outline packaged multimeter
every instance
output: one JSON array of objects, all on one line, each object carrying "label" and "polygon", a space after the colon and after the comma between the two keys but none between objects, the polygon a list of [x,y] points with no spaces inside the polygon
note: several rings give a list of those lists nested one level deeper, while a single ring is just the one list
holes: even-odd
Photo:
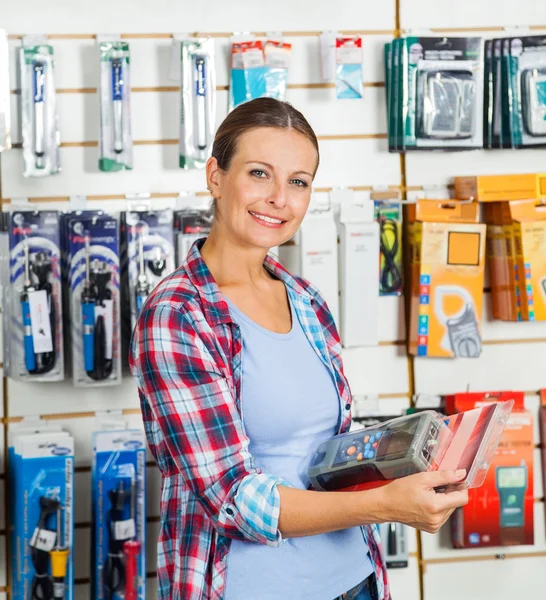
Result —
[{"label": "packaged multimeter", "polygon": [[61,598],[68,600],[73,599],[73,554],[74,524],[73,509],[74,487],[74,440],[64,431],[42,428],[36,432],[23,427],[9,435],[10,479],[13,486],[11,511],[12,551],[16,557],[11,586],[12,596],[15,600],[25,600],[29,598]]},{"label": "packaged multimeter", "polygon": [[93,437],[92,489],[92,597],[98,600],[144,600],[146,580],[146,503],[145,499],[146,445],[144,433],[139,430],[119,429],[94,432]]},{"label": "packaged multimeter", "polygon": [[513,409],[507,420],[498,445],[491,454],[489,469],[483,474],[483,483],[478,489],[469,489],[469,500],[466,506],[455,511],[451,517],[452,540],[454,548],[464,548],[521,545],[534,544],[534,484],[533,480],[534,448],[534,431],[532,414],[524,406],[524,392],[504,392],[462,393],[445,397],[446,412],[450,414],[456,411],[474,412],[477,408],[495,410],[509,402],[513,403]]},{"label": "packaged multimeter", "polygon": [[6,326],[4,366],[9,377],[22,381],[61,381],[64,377],[63,324],[63,312],[61,286],[60,243],[60,217],[56,211],[15,210],[8,215],[9,247],[9,283],[6,287],[5,322]]},{"label": "packaged multimeter", "polygon": [[398,67],[399,87],[402,92],[402,102],[400,108],[402,112],[402,143],[398,145],[398,150],[426,149],[479,148],[483,146],[483,40],[477,37],[412,37],[403,38],[399,48]]},{"label": "packaged multimeter", "polygon": [[9,78],[9,56],[7,32],[0,28],[0,152],[6,151],[11,148],[11,119],[10,114],[11,106]]},{"label": "packaged multimeter", "polygon": [[175,255],[173,221],[173,210],[167,209],[155,211],[131,211],[122,213],[121,220],[122,245],[126,254],[127,262],[124,279],[124,287],[128,293],[130,308],[130,329],[134,328],[138,316],[148,296],[158,283],[175,269]]},{"label": "packaged multimeter", "polygon": [[24,176],[40,177],[57,173],[61,170],[60,161],[60,136],[57,123],[56,94],[54,72],[53,46],[47,44],[47,38],[43,36],[24,36],[20,53],[21,95],[21,111],[24,169]]},{"label": "packaged multimeter", "polygon": [[425,471],[466,469],[467,474],[463,482],[468,488],[479,487],[483,482],[514,403],[509,401],[502,404],[495,404],[451,416],[447,418],[432,410],[425,410],[340,435],[320,444],[311,458],[308,475],[312,485],[316,490],[333,491],[339,490],[353,491],[381,486],[394,479]]},{"label": "packaged multimeter", "polygon": [[194,203],[180,210],[175,213],[175,227],[177,255],[177,265],[179,266],[183,264],[191,247],[196,240],[203,237],[207,237],[211,229],[213,220],[213,215],[205,204]]},{"label": "packaged multimeter", "polygon": [[99,170],[108,172],[132,169],[133,165],[133,158],[130,98],[131,94],[130,79],[130,58],[129,45],[126,41],[117,40],[99,39],[100,61],[100,117]]},{"label": "packaged multimeter", "polygon": [[179,164],[183,169],[203,168],[210,154],[216,128],[216,86],[215,47],[213,38],[186,39],[181,41],[181,98]]},{"label": "packaged multimeter", "polygon": [[507,95],[511,100],[508,104],[512,146],[516,148],[542,146],[546,145],[546,36],[542,35],[510,38],[507,50],[507,70],[508,84]]},{"label": "packaged multimeter", "polygon": [[73,384],[77,387],[93,387],[119,384],[121,380],[120,280],[118,219],[101,211],[76,211],[63,216],[63,230],[66,247],[66,284],[71,347],[70,352]]},{"label": "packaged multimeter", "polygon": [[421,199],[408,208],[411,291],[409,352],[420,357],[475,358],[481,354],[482,345],[481,338],[485,257],[486,225],[479,223],[479,204],[454,201]]}]

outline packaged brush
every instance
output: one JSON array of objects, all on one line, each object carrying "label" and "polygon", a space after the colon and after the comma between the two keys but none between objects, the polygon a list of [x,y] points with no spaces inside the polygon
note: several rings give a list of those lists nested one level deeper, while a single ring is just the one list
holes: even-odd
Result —
[{"label": "packaged brush", "polygon": [[123,243],[127,256],[126,285],[130,306],[130,329],[134,328],[137,319],[148,296],[160,281],[175,269],[175,257],[173,219],[173,210],[167,209],[155,211],[131,211],[122,214],[122,225]]},{"label": "packaged brush", "polygon": [[400,84],[403,90],[401,111],[402,117],[402,150],[421,149],[483,148],[483,42],[481,38],[407,37],[401,41],[407,52],[407,65],[399,59]]},{"label": "packaged brush", "polygon": [[17,211],[9,214],[9,285],[7,290],[6,319],[6,342],[5,367],[9,377],[22,381],[61,381],[64,377],[63,336],[63,322],[61,288],[60,242],[60,220],[57,211]]},{"label": "packaged brush", "polygon": [[132,169],[133,163],[130,99],[130,62],[129,43],[122,41],[101,41],[99,45],[100,53],[100,146],[99,169],[106,172]]},{"label": "packaged brush", "polygon": [[181,110],[179,164],[182,169],[204,168],[211,151],[216,125],[216,87],[215,48],[213,38],[201,39],[181,40]]},{"label": "packaged brush", "polygon": [[46,39],[27,36],[23,40],[23,44],[20,50],[21,102],[21,114],[24,164],[24,176],[40,177],[58,173],[60,169],[60,138],[57,121],[56,95],[54,73],[53,47],[47,44]]},{"label": "packaged brush", "polygon": [[65,216],[65,234],[67,238],[67,284],[70,313],[72,378],[75,387],[90,387],[115,385],[121,382],[119,246],[117,218],[99,211],[79,211]]}]

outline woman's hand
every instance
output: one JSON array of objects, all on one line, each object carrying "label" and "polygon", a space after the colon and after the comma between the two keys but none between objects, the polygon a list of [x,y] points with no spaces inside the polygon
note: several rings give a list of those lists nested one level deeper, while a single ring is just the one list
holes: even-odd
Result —
[{"label": "woman's hand", "polygon": [[[381,519],[388,522],[400,522],[429,533],[436,533],[448,519],[456,508],[464,506],[468,501],[468,489],[460,482],[465,478],[466,471],[438,471],[421,473],[398,479],[377,490],[381,495],[381,504],[385,513]],[[437,493],[434,488],[445,488],[449,491]]]}]

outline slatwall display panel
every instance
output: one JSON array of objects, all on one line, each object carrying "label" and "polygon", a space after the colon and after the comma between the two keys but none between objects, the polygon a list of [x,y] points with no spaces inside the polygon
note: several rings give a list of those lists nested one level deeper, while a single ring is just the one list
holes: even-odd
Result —
[{"label": "slatwall display panel", "polygon": [[[393,29],[395,17],[395,4],[391,2],[378,4],[372,0],[346,0],[343,4],[343,10],[327,2],[311,2],[307,0],[297,4],[282,0],[271,11],[271,5],[263,4],[258,6],[251,0],[240,0],[236,6],[224,3],[220,0],[214,0],[201,4],[184,0],[174,3],[168,0],[161,0],[152,4],[145,1],[121,0],[114,4],[101,0],[91,5],[79,6],[62,3],[62,11],[51,11],[34,0],[30,0],[11,7],[9,13],[5,15],[3,27],[15,33],[41,33],[45,31],[58,33],[137,32],[171,32],[174,26],[187,31],[301,31],[331,29],[354,29],[358,26],[362,29]],[[33,18],[29,18],[29,10],[33,11]]]},{"label": "slatwall display panel", "polygon": [[410,557],[408,563],[408,567],[401,569],[389,569],[388,572],[389,583],[392,595],[392,597],[401,600],[420,600],[419,585],[419,576],[418,559],[415,557]]},{"label": "slatwall display panel", "polygon": [[546,372],[540,366],[546,353],[546,342],[520,342],[522,343],[484,345],[480,358],[439,359],[435,358],[416,358],[414,362],[416,389],[417,393],[426,394],[441,394],[467,390],[474,391],[509,390],[538,390],[546,386]]},{"label": "slatwall display panel", "polygon": [[[388,395],[409,393],[408,372],[408,363],[403,346],[385,346],[362,348],[348,348],[343,350],[343,356],[345,373],[350,383],[353,394],[365,395],[370,394],[383,394]],[[385,370],[385,365],[388,365],[388,371]]]},{"label": "slatwall display panel", "polygon": [[523,598],[538,599],[543,597],[544,589],[544,571],[546,567],[546,557],[542,556],[533,557],[528,556],[520,558],[511,558],[504,560],[490,560],[471,562],[444,563],[427,565],[424,577],[424,600],[511,600],[515,598]]},{"label": "slatwall display panel", "polygon": [[489,1],[476,3],[471,0],[462,0],[455,5],[447,0],[401,0],[400,4],[402,25],[404,29],[442,28],[446,29],[455,28],[498,26],[505,27],[517,25],[524,26],[531,24],[546,24],[546,7],[543,3],[539,3],[528,0],[521,2],[515,2],[511,0]]},{"label": "slatwall display panel", "polygon": [[482,325],[482,338],[487,341],[521,340],[546,339],[546,321],[526,322],[512,322],[497,320],[493,318],[492,309],[491,293],[484,293],[484,307]]},{"label": "slatwall display panel", "polygon": [[382,296],[379,301],[379,312],[378,321],[379,329],[378,338],[380,342],[392,342],[405,340],[404,298],[396,296]]},{"label": "slatwall display panel", "polygon": [[[10,417],[17,417],[35,415],[39,414],[44,415],[59,413],[72,413],[94,411],[130,409],[139,407],[137,390],[133,377],[129,374],[122,379],[121,385],[109,387],[83,388],[75,388],[71,381],[43,383],[21,382],[8,379],[8,408]],[[36,398],[40,398],[40,404],[36,403]]]}]

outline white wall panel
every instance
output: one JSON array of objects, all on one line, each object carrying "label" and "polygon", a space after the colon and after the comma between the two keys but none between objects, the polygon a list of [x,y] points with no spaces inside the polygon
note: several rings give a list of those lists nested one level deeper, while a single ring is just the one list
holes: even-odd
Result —
[{"label": "white wall panel", "polygon": [[484,293],[484,304],[482,334],[483,340],[490,341],[524,340],[541,339],[546,338],[546,321],[526,322],[509,322],[494,319],[492,315],[491,293]]},{"label": "white wall panel", "polygon": [[389,569],[388,573],[389,583],[391,589],[392,597],[401,600],[420,600],[419,587],[419,577],[418,560],[414,557],[410,557],[408,567],[401,569]]}]

